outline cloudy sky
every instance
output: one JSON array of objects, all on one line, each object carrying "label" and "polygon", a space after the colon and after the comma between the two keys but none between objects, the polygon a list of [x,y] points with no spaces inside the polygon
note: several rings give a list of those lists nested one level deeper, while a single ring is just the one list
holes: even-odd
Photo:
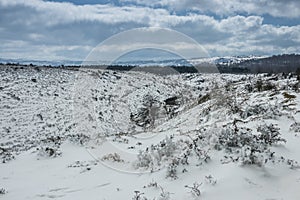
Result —
[{"label": "cloudy sky", "polygon": [[211,56],[250,55],[266,55],[288,53],[300,53],[300,0],[160,0],[115,0],[111,1],[105,0],[54,0],[50,1],[36,0],[0,0],[0,58],[20,58],[44,60],[83,60],[96,45],[113,35],[129,29],[144,27],[155,27],[168,28],[181,32],[194,39],[206,49]]}]

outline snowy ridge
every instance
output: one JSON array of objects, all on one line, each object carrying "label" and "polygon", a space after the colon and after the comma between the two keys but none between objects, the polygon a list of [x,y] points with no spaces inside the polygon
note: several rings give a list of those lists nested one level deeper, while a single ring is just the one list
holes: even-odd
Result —
[{"label": "snowy ridge", "polygon": [[44,198],[67,199],[204,199],[212,200],[220,199],[282,199],[295,200],[300,198],[299,188],[300,184],[299,168],[300,154],[300,109],[299,78],[295,75],[263,75],[199,74],[179,74],[164,76],[141,72],[122,72],[92,69],[70,69],[0,66],[0,109],[2,114],[0,118],[0,146],[1,170],[0,179],[1,199],[40,199]]},{"label": "snowy ridge", "polygon": [[229,66],[233,64],[238,64],[244,62],[244,61],[255,60],[266,58],[269,56],[227,56],[225,57],[215,57],[209,58],[197,59],[193,59],[188,62],[193,63],[191,64],[196,65],[206,63],[222,65],[226,65]]},{"label": "snowy ridge", "polygon": [[[178,59],[174,58],[174,59],[159,58],[151,60],[152,59],[146,60],[136,60],[118,61],[111,63],[114,65],[119,65],[128,66],[128,65],[144,67],[149,66],[186,66],[197,65],[205,63],[224,65],[228,65],[240,63],[249,60],[255,60],[265,58],[269,56],[228,56],[224,57],[199,58],[186,60],[184,59]],[[31,64],[39,66],[43,65],[47,66],[52,65],[50,66],[70,65],[74,65],[78,66],[81,65],[82,61],[70,61],[66,60],[52,61],[35,60],[19,59],[8,59],[0,58],[0,63],[17,63],[27,65]],[[109,64],[109,62],[105,61],[97,61],[98,64]]]}]

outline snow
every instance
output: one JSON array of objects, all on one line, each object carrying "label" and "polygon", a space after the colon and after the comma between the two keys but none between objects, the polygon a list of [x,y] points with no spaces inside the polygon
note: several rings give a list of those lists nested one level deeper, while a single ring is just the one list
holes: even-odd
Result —
[{"label": "snow", "polygon": [[[26,67],[22,68],[1,66],[0,71],[0,112],[0,153],[2,162],[0,166],[0,188],[5,189],[5,194],[0,194],[1,199],[133,199],[136,190],[144,194],[140,196],[149,199],[205,199],[209,200],[226,199],[300,200],[300,179],[299,166],[296,161],[300,161],[300,134],[290,126],[300,120],[300,94],[292,87],[297,82],[296,77],[285,80],[282,76],[213,74],[187,74],[163,76],[140,72],[116,72],[105,70],[82,69],[78,71],[70,69],[39,68]],[[260,135],[258,127],[271,124],[279,128],[280,135],[287,143],[278,141],[270,145],[260,144],[267,150],[257,155],[269,160],[265,163],[244,164],[241,160],[246,158],[246,147],[229,147],[221,143],[222,130],[233,130],[236,125],[240,131],[249,128],[249,136]],[[275,88],[258,91],[255,85],[259,79],[271,83]],[[175,96],[179,99],[175,105],[169,105],[171,114],[164,108],[166,99]],[[176,165],[176,178],[166,177],[172,163]],[[199,184],[200,196],[195,195],[190,188],[195,183]],[[131,118],[132,113],[141,121],[145,122],[143,127]],[[236,162],[228,160],[223,156],[241,158]],[[149,160],[137,159],[141,151]],[[184,154],[188,154],[188,164],[182,164]],[[147,161],[151,164],[140,167],[139,163]],[[246,89],[249,84],[254,87],[251,92]],[[274,157],[268,157],[274,151]],[[284,93],[290,94],[288,99]],[[220,145],[220,149],[216,149],[216,145]]]}]

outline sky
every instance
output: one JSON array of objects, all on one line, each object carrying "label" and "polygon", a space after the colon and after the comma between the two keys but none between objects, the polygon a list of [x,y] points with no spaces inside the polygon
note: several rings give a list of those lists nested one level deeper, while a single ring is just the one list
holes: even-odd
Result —
[{"label": "sky", "polygon": [[300,53],[300,0],[159,0],[115,0],[111,1],[105,0],[54,0],[50,1],[36,0],[0,0],[0,58],[48,60],[84,60],[98,44],[119,33],[136,28],[155,27],[166,28],[180,32],[193,39],[207,51],[210,56],[268,55],[291,53]]}]

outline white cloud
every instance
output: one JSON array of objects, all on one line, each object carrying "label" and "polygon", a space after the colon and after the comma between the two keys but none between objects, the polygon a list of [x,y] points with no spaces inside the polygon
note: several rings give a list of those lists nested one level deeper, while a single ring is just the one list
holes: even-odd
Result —
[{"label": "white cloud", "polygon": [[[32,20],[30,24],[31,24],[37,21],[35,20],[42,21],[47,24],[45,25],[51,26],[59,24],[70,23],[74,22],[87,21],[94,21],[101,22],[109,24],[114,24],[128,22],[132,22],[151,25],[156,25],[165,15],[165,17],[169,15],[168,11],[161,9],[153,9],[145,7],[117,7],[110,5],[76,5],[69,3],[47,2],[39,0],[29,0],[25,1],[15,0],[4,0],[0,1],[0,5],[4,7],[12,7],[17,5],[33,9],[38,13],[38,17],[33,19],[28,20]],[[158,17],[160,19],[155,19]]]},{"label": "white cloud", "polygon": [[245,13],[257,15],[268,14],[275,17],[285,17],[296,18],[300,17],[300,0],[179,0],[181,1],[173,0],[156,0],[152,1],[144,0],[120,0],[126,2],[134,2],[140,5],[154,6],[167,6],[171,9],[180,10],[192,10],[190,9],[198,10],[204,12],[208,11],[215,14],[228,16],[238,13]]},{"label": "white cloud", "polygon": [[251,16],[247,17],[241,16],[238,15],[238,16],[229,17],[220,21],[217,26],[218,26],[219,29],[226,32],[231,32],[235,33],[236,32],[253,30],[254,29],[258,29],[262,26],[263,18],[259,16]]},{"label": "white cloud", "polygon": [[[172,0],[154,0],[154,4],[169,6],[178,10],[187,8],[213,12],[224,16],[219,19],[204,14],[188,13],[178,15],[170,9],[130,5],[119,7],[111,5],[76,5],[69,3],[50,2],[39,0],[0,0],[0,39],[2,46],[0,57],[21,57],[59,59],[83,59],[93,47],[103,40],[115,33],[132,28],[153,26],[174,28],[192,37],[202,44],[214,55],[246,54],[255,52],[264,54],[288,52],[299,52],[300,40],[300,26],[278,26],[263,23],[264,19],[260,14],[267,13],[275,16],[300,17],[300,1],[289,0],[285,1],[275,0],[271,1],[261,0],[249,1],[233,0],[229,1],[221,0],[205,0],[201,1],[191,0],[176,1]],[[250,13],[250,16],[234,15],[235,12],[243,12]],[[140,5],[147,4],[147,0],[137,0]]]},{"label": "white cloud", "polygon": [[35,23],[41,22],[48,26],[52,26],[60,24],[64,24],[83,21],[94,21],[109,24],[116,24],[133,22],[147,26],[157,26],[170,27],[189,22],[195,23],[200,22],[205,25],[210,25],[216,21],[213,18],[205,15],[190,14],[186,15],[180,15],[171,14],[167,9],[155,9],[147,7],[126,6],[120,7],[109,5],[76,5],[69,3],[48,2],[40,0],[1,0],[0,5],[5,7],[22,6],[26,8],[30,8],[37,12],[34,18],[14,19],[18,22],[20,20],[28,25],[32,25]]}]

